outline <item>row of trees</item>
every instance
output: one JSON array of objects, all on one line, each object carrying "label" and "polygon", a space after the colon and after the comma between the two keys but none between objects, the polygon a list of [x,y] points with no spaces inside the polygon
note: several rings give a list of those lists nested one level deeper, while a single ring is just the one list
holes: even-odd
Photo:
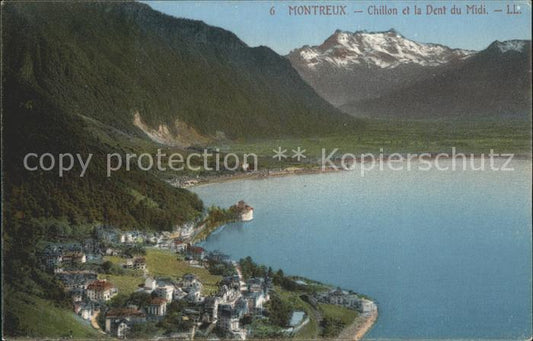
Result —
[{"label": "row of trees", "polygon": [[279,286],[286,290],[292,291],[299,290],[304,290],[307,289],[298,284],[290,277],[286,277],[282,269],[278,269],[277,271],[273,271],[272,267],[267,267],[263,265],[260,265],[254,262],[250,256],[244,258],[239,261],[240,268],[244,278],[246,279],[256,277],[267,277],[271,279],[274,284]]}]

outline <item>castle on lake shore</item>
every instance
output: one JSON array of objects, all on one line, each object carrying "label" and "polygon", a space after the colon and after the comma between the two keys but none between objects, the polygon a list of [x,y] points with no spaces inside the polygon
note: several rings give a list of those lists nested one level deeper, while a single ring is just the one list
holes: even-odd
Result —
[{"label": "castle on lake shore", "polygon": [[253,220],[253,216],[254,208],[247,204],[242,200],[237,203],[236,207],[237,207],[239,213],[239,217],[241,221],[245,222]]}]

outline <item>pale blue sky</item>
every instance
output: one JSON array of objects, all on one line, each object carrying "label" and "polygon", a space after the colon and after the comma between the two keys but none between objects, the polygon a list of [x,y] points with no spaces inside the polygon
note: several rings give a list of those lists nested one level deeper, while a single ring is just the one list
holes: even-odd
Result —
[{"label": "pale blue sky", "polygon": [[[476,1],[466,2],[457,1],[397,2],[345,2],[341,1],[319,2],[243,1],[151,1],[147,3],[154,9],[173,16],[201,20],[211,25],[221,27],[233,32],[246,43],[251,46],[266,45],[281,54],[287,54],[290,50],[306,45],[319,45],[337,29],[352,31],[360,30],[381,31],[394,28],[406,37],[416,41],[438,43],[452,47],[479,50],[484,48],[495,40],[522,39],[531,39],[531,6],[529,1],[485,1],[489,14],[485,15],[464,15],[466,4],[481,3]],[[428,16],[424,15],[372,16],[367,14],[367,7],[374,4],[383,5],[400,9],[406,6],[420,6],[425,14],[425,5],[446,6],[449,10],[453,4],[463,8],[463,15]],[[288,16],[288,7],[296,5],[347,5],[349,16]],[[520,6],[521,15],[505,15],[507,4]],[[276,10],[276,15],[269,15],[272,5]],[[364,10],[360,15],[352,12],[356,10]],[[493,9],[503,9],[502,13],[494,12]]]}]

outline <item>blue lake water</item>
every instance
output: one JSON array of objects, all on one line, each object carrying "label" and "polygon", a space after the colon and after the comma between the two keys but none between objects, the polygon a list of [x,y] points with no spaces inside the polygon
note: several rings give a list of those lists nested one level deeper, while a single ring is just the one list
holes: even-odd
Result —
[{"label": "blue lake water", "polygon": [[354,172],[348,172],[238,181],[201,186],[193,189],[209,205],[213,204],[226,207],[242,199],[256,208],[253,222],[229,224],[209,237],[203,244],[209,250],[219,250],[236,259],[250,255],[256,262],[283,269],[287,274],[300,275],[363,293],[375,299],[380,309],[379,320],[366,338],[524,339],[531,336],[532,328],[531,161],[514,161],[515,172],[473,171],[400,171],[374,171],[363,177]]}]

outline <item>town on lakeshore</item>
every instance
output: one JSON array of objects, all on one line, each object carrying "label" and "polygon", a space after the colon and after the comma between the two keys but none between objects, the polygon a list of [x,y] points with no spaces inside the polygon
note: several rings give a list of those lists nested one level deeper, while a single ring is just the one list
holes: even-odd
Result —
[{"label": "town on lakeshore", "polygon": [[[101,225],[94,227],[91,237],[83,240],[58,242],[42,242],[38,249],[42,269],[56,277],[58,284],[70,298],[72,312],[100,333],[119,338],[137,338],[168,337],[179,339],[210,338],[238,339],[274,337],[279,338],[302,336],[312,338],[321,337],[335,337],[347,332],[353,333],[350,338],[358,339],[371,327],[377,316],[377,305],[363,295],[300,277],[286,276],[281,269],[277,271],[255,263],[249,257],[236,262],[220,252],[209,252],[195,244],[196,237],[206,228],[205,223],[199,226],[190,223],[175,227],[174,231],[150,232],[138,230],[123,231],[109,226]],[[241,201],[232,207],[239,209],[238,221],[253,220],[253,207]]]}]

